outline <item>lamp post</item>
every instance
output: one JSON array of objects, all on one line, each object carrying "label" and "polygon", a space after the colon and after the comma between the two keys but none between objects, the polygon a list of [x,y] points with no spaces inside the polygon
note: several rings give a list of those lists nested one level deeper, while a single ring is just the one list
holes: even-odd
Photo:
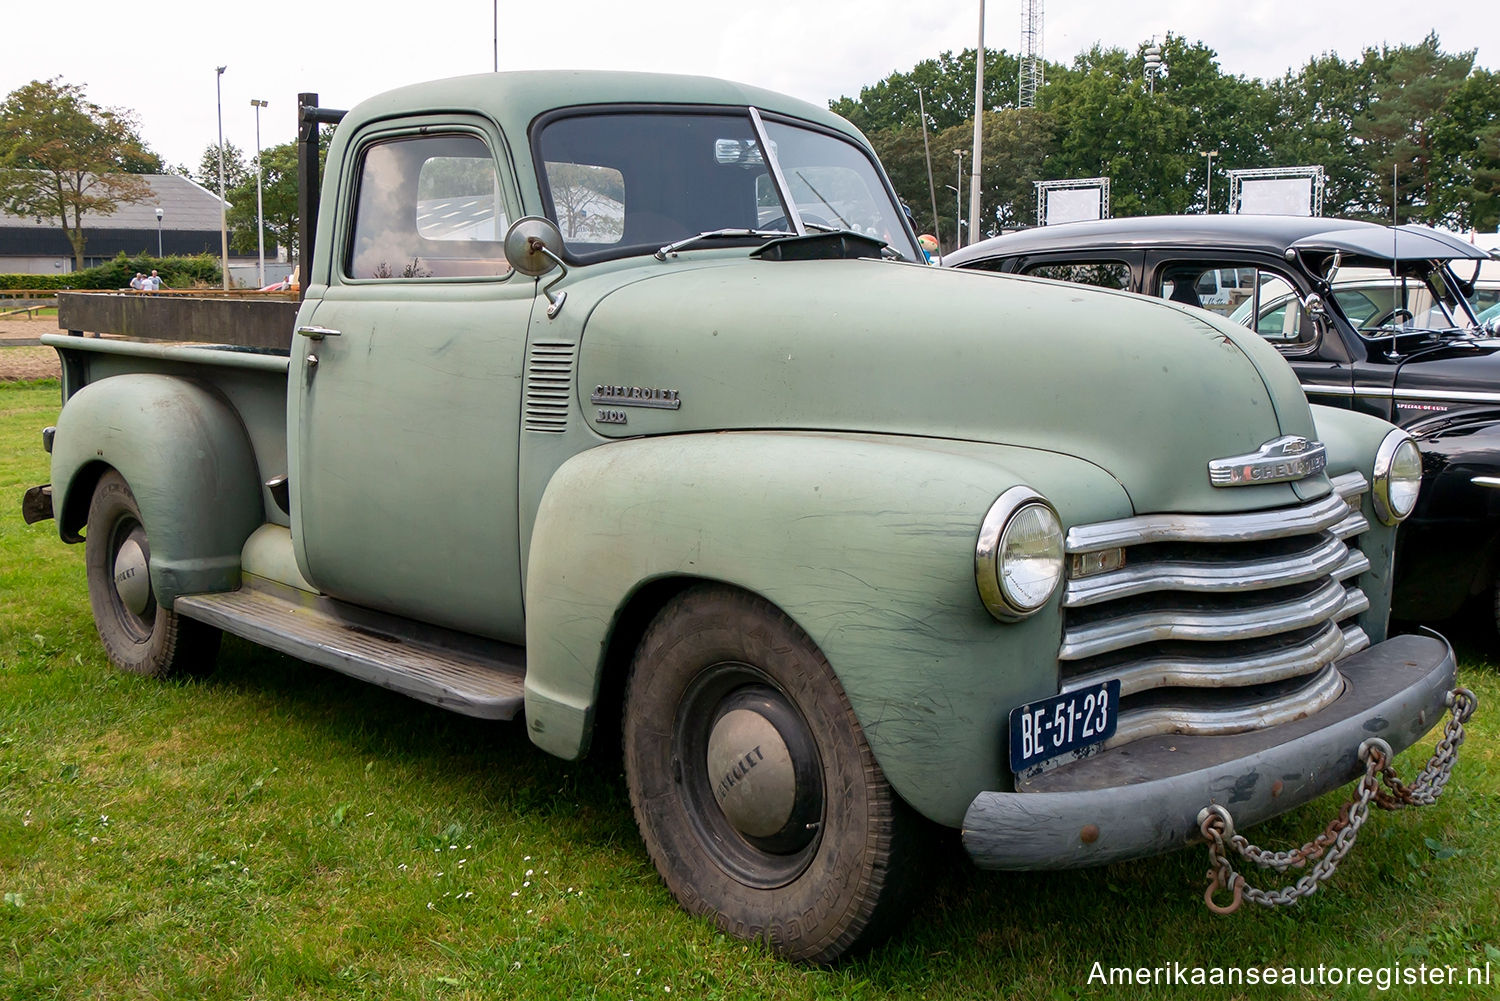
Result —
[{"label": "lamp post", "polygon": [[163,258],[162,239],[162,227],[164,214],[164,210],[159,206],[155,210],[155,214],[158,225],[158,259]]},{"label": "lamp post", "polygon": [[924,144],[924,156],[929,184],[929,190],[931,206],[933,217],[934,236],[941,247],[941,229],[938,216],[932,167],[932,160],[928,140],[927,123],[922,88],[917,86],[917,92],[919,100],[919,113],[921,120]]},{"label": "lamp post", "polygon": [[263,217],[262,202],[262,174],[260,132],[260,110],[268,106],[268,101],[252,99],[250,103],[255,108],[256,128],[257,231],[258,255],[258,287],[262,288],[266,286],[264,263]]},{"label": "lamp post", "polygon": [[[961,149],[954,149],[957,160],[957,174],[955,194],[956,206],[956,222],[962,222],[961,190],[963,186],[962,163],[965,151]],[[963,247],[961,226],[956,226],[955,242],[955,249]]]},{"label": "lamp post", "polygon": [[1207,170],[1207,183],[1205,201],[1205,214],[1211,213],[1212,168],[1212,159],[1219,154],[1219,150],[1210,150],[1208,151],[1199,151],[1199,155],[1206,158]]},{"label": "lamp post", "polygon": [[222,119],[222,77],[227,67],[218,65],[216,79],[216,101],[218,113],[218,166],[221,224],[221,261],[222,285],[226,291],[229,287],[229,274],[227,260],[227,214],[225,192],[224,151]]}]

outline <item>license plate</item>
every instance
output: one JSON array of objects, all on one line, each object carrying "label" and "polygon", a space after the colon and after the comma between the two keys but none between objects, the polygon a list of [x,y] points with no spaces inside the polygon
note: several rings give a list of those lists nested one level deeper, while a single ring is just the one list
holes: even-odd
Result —
[{"label": "license plate", "polygon": [[1033,702],[1013,709],[1009,718],[1011,770],[1018,774],[1050,759],[1100,743],[1116,733],[1120,686],[1118,679]]}]

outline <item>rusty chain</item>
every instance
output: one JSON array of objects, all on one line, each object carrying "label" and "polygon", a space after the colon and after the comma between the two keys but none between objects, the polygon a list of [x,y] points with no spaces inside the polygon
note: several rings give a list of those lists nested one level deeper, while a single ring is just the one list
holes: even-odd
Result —
[{"label": "rusty chain", "polygon": [[[1354,844],[1361,827],[1367,819],[1371,802],[1385,810],[1431,805],[1441,796],[1456,762],[1458,749],[1465,739],[1464,726],[1478,704],[1475,695],[1467,688],[1455,688],[1444,698],[1451,714],[1432,756],[1409,786],[1399,778],[1392,764],[1394,753],[1385,741],[1375,737],[1362,742],[1357,753],[1366,768],[1350,801],[1316,838],[1291,851],[1273,852],[1255,846],[1234,831],[1232,818],[1227,809],[1215,803],[1199,813],[1199,829],[1208,842],[1211,867],[1204,899],[1210,910],[1224,915],[1235,912],[1245,899],[1264,906],[1289,905],[1310,894],[1331,877]],[[1230,851],[1257,865],[1281,873],[1292,868],[1312,867],[1294,883],[1272,892],[1249,886],[1230,861]],[[1213,899],[1220,890],[1229,890],[1232,899],[1225,905]]]}]

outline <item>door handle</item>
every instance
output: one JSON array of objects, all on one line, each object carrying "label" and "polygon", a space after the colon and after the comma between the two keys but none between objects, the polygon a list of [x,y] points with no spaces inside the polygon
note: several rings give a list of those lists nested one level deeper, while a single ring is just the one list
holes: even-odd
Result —
[{"label": "door handle", "polygon": [[314,340],[320,340],[326,337],[334,337],[341,336],[341,331],[323,327],[311,325],[296,327],[296,333]]}]

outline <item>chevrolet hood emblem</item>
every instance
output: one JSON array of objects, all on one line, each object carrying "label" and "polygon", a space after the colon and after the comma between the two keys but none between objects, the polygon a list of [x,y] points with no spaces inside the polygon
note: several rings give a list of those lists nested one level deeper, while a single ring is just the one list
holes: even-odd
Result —
[{"label": "chevrolet hood emblem", "polygon": [[1210,483],[1216,487],[1228,487],[1296,481],[1322,472],[1327,464],[1326,448],[1322,443],[1294,435],[1282,437],[1266,442],[1256,452],[1210,460],[1208,464]]}]

